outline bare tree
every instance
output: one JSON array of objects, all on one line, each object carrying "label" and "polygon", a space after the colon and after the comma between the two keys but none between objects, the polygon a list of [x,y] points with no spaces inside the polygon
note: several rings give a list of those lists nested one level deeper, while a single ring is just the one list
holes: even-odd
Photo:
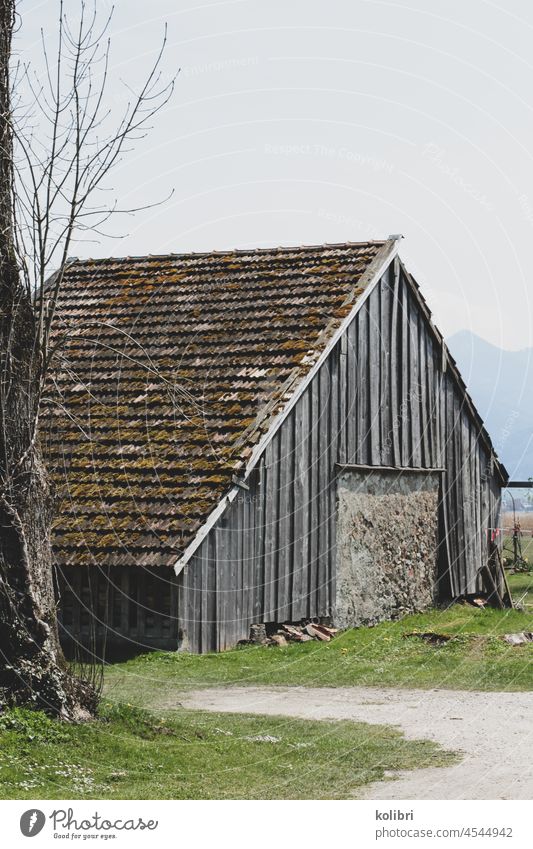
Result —
[{"label": "bare tree", "polygon": [[166,36],[151,71],[137,93],[132,92],[119,121],[106,103],[109,72],[109,17],[99,27],[95,2],[90,9],[80,0],[74,25],[67,17],[62,0],[58,4],[58,29],[53,58],[43,36],[44,75],[42,79],[27,66],[13,63],[12,40],[17,19],[15,0],[0,0],[0,703],[32,703],[55,715],[70,719],[94,708],[96,696],[92,688],[70,675],[60,650],[53,592],[50,531],[54,502],[39,443],[39,418],[54,356],[61,347],[61,334],[54,332],[56,308],[72,243],[86,235],[98,236],[111,216],[120,211],[116,203],[108,203],[107,178],[133,143],[147,133],[152,119],[170,98],[175,80],[162,81],[161,62]]}]

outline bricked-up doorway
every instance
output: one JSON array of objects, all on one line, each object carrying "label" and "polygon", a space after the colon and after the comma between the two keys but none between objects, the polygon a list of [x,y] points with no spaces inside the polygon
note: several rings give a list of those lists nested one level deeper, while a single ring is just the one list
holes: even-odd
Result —
[{"label": "bricked-up doorway", "polygon": [[426,609],[434,602],[436,596],[438,549],[438,506],[441,475],[439,471],[386,469],[377,467],[372,470],[346,466],[337,477],[337,559],[335,623],[341,628],[373,623]]}]

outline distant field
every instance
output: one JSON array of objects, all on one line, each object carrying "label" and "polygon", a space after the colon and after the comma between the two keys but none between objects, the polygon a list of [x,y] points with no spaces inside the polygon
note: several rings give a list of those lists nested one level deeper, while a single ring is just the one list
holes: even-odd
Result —
[{"label": "distant field", "polygon": [[[517,512],[516,517],[520,523],[521,529],[533,533],[533,511],[531,512]],[[505,528],[513,528],[513,512],[506,512],[502,514],[502,526]]]}]

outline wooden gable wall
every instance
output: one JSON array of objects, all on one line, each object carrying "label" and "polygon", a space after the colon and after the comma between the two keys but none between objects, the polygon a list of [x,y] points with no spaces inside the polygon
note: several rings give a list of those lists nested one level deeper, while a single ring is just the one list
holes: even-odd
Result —
[{"label": "wooden gable wall", "polygon": [[501,483],[491,461],[491,451],[463,387],[428,319],[428,314],[413,282],[396,259],[388,268],[265,449],[241,494],[228,507],[177,578],[178,622],[182,647],[198,652],[226,649],[247,636],[251,622],[285,621],[334,614],[336,539],[336,475],[345,464],[443,469],[440,555],[442,593],[456,596],[479,588],[478,571],[487,558],[487,528],[497,524]]}]

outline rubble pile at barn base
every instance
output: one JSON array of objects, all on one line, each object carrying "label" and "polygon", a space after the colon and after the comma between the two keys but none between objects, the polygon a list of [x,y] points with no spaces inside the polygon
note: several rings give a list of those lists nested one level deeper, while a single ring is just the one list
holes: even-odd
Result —
[{"label": "rubble pile at barn base", "polygon": [[249,639],[240,641],[238,646],[255,645],[285,646],[290,642],[296,642],[300,643],[312,641],[319,641],[328,642],[338,633],[338,629],[313,621],[304,620],[298,623],[261,623],[251,625]]}]

